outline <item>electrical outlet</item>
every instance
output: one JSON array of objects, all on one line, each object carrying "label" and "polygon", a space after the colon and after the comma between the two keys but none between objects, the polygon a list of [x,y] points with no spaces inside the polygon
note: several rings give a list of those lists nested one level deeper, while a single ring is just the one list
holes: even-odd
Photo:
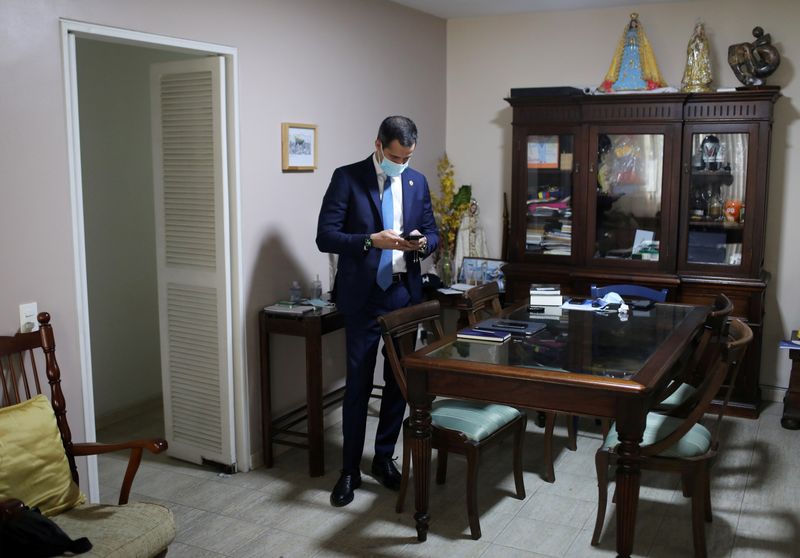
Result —
[{"label": "electrical outlet", "polygon": [[24,333],[38,330],[39,326],[37,319],[38,310],[38,306],[36,302],[32,302],[19,305],[20,325],[20,331]]}]

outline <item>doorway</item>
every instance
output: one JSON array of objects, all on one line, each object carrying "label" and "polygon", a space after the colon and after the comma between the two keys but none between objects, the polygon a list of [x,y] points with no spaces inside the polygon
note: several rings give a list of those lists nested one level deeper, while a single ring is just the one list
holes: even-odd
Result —
[{"label": "doorway", "polygon": [[[160,362],[154,207],[149,71],[152,64],[222,55],[227,63],[226,128],[227,148],[226,155],[230,232],[230,279],[231,330],[224,341],[232,350],[234,459],[239,470],[250,470],[250,457],[246,393],[244,386],[244,328],[241,299],[239,204],[235,66],[237,49],[62,20],[70,139],[71,179],[79,298],[79,318],[86,440],[93,440],[99,427],[145,413],[150,423],[161,421],[161,366]],[[88,470],[89,498],[98,500],[97,460],[90,460]]]}]

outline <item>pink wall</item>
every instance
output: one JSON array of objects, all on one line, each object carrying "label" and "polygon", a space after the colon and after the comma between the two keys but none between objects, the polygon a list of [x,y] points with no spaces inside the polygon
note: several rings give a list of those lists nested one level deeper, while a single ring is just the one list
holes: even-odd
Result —
[{"label": "pink wall", "polygon": [[[308,284],[318,273],[328,289],[327,256],[316,251],[314,239],[319,204],[334,167],[365,157],[370,151],[381,118],[395,112],[415,118],[421,133],[414,165],[435,182],[435,162],[445,149],[445,21],[388,2],[369,0],[273,0],[191,1],[15,0],[0,3],[0,123],[0,167],[3,171],[0,210],[0,234],[3,238],[0,299],[0,333],[16,332],[19,303],[35,300],[53,315],[73,434],[84,440],[77,329],[78,310],[72,230],[66,124],[59,17],[74,20],[236,47],[239,55],[240,172],[242,192],[242,247],[251,405],[257,419],[258,402],[256,312],[263,305],[284,296],[292,279]],[[315,173],[283,174],[280,169],[280,122],[311,122],[319,125],[319,168]],[[296,354],[300,346],[290,339],[278,361],[286,364],[276,395],[279,406],[290,406],[302,393],[303,358]],[[331,377],[340,374],[342,364],[328,352]],[[260,438],[256,426],[252,439]]]}]

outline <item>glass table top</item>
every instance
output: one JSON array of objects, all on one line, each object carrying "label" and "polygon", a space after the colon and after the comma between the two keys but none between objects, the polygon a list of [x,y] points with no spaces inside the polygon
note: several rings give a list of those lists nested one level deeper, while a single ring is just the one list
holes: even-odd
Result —
[{"label": "glass table top", "polygon": [[648,310],[632,310],[624,320],[619,314],[605,314],[589,311],[562,310],[560,314],[546,315],[529,313],[526,307],[509,314],[509,319],[544,323],[546,327],[532,336],[512,336],[509,340],[499,344],[483,342],[456,340],[428,353],[425,358],[460,360],[504,366],[531,368],[627,379],[636,374],[658,348],[690,313],[694,307],[684,305],[658,304]]}]

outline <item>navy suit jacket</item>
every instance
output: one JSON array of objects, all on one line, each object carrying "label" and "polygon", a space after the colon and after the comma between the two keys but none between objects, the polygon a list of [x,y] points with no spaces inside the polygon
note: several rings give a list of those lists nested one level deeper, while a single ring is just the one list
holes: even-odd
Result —
[{"label": "navy suit jacket", "polygon": [[[352,314],[362,309],[376,280],[378,264],[382,250],[374,248],[364,252],[364,241],[370,235],[392,226],[383,224],[377,175],[371,154],[367,159],[336,169],[324,197],[319,215],[316,242],[320,251],[339,254],[334,291],[337,307],[345,314]],[[427,238],[427,254],[435,250],[439,242],[439,235],[433,212],[428,185],[424,175],[408,167],[402,174],[403,218],[403,235],[417,229]],[[411,253],[406,251],[408,283],[412,304],[422,301],[422,287],[419,263],[412,262]]]}]

